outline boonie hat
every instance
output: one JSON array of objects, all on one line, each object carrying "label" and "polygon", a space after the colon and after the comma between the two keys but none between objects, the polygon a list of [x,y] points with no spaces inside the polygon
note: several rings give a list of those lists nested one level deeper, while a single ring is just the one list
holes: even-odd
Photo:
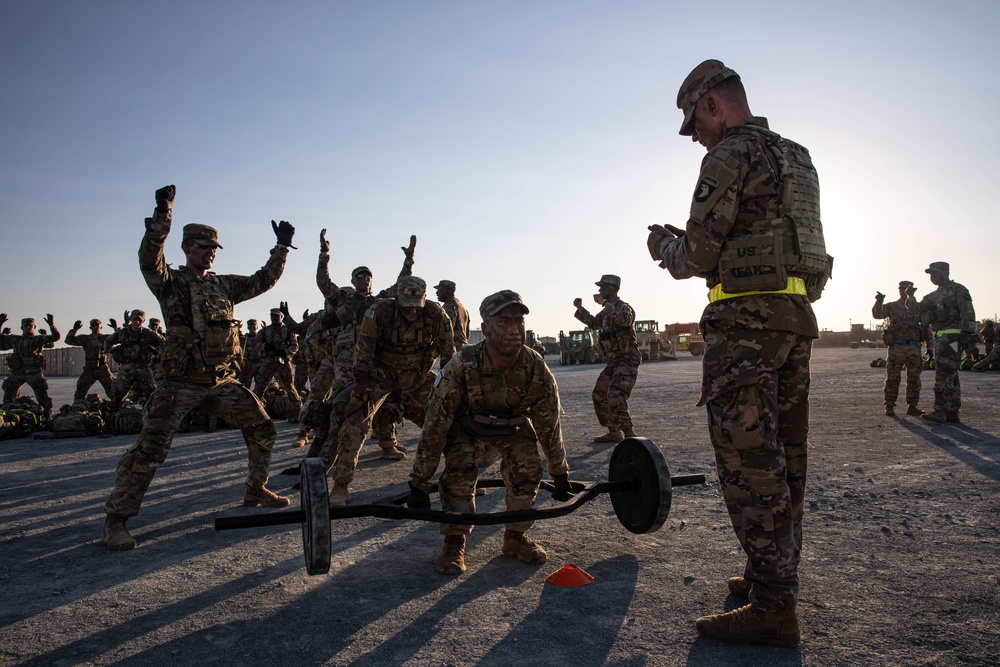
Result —
[{"label": "boonie hat", "polygon": [[605,285],[609,285],[620,289],[621,284],[621,280],[619,276],[611,274],[604,274],[599,281],[594,284],[598,286]]},{"label": "boonie hat", "polygon": [[352,279],[356,277],[361,273],[366,273],[370,276],[372,275],[372,271],[368,267],[364,266],[359,266],[353,270],[351,275]]},{"label": "boonie hat", "polygon": [[440,280],[437,285],[434,286],[434,289],[445,289],[456,290],[456,283],[452,281],[448,280]]},{"label": "boonie hat", "polygon": [[193,242],[201,246],[210,247],[223,248],[218,242],[218,232],[210,226],[196,223],[192,223],[184,226],[182,243]]},{"label": "boonie hat", "polygon": [[417,307],[422,307],[425,305],[426,283],[423,279],[415,276],[405,276],[399,280],[397,287],[396,299],[399,306],[404,308]]},{"label": "boonie hat", "polygon": [[510,290],[503,290],[486,297],[481,304],[480,309],[480,315],[484,319],[494,315],[511,305],[517,305],[523,310],[523,314],[527,314],[531,311],[525,306],[519,294]]},{"label": "boonie hat", "polygon": [[677,96],[677,107],[683,112],[684,116],[679,134],[685,136],[689,136],[693,134],[695,106],[702,96],[718,83],[731,77],[740,77],[735,71],[727,67],[719,60],[709,59],[696,66],[682,83]]},{"label": "boonie hat", "polygon": [[950,267],[949,263],[945,262],[932,262],[929,266],[925,271],[925,273],[930,273],[933,271],[939,271],[950,272]]}]

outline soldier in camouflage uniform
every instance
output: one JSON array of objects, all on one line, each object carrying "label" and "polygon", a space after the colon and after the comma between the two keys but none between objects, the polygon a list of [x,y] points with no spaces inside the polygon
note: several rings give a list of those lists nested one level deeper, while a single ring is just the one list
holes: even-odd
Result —
[{"label": "soldier in camouflage uniform", "polygon": [[428,401],[436,376],[431,369],[439,357],[443,366],[451,359],[455,352],[450,320],[440,304],[425,301],[426,283],[418,277],[407,276],[400,279],[395,298],[377,301],[365,314],[356,345],[353,389],[350,401],[345,410],[344,421],[337,434],[337,460],[333,474],[334,484],[330,491],[330,506],[341,506],[346,504],[362,444],[370,427],[372,418],[386,400],[393,395],[400,403],[405,418],[422,428]]},{"label": "soldier in camouflage uniform", "polygon": [[251,276],[218,275],[210,271],[219,245],[217,230],[203,224],[185,224],[181,246],[187,261],[179,268],[168,267],[164,257],[164,245],[171,226],[175,189],[173,185],[156,190],[154,216],[145,219],[146,230],[139,248],[139,265],[147,285],[159,302],[165,322],[167,342],[157,369],[158,387],[144,407],[142,430],[135,444],[120,459],[115,487],[105,505],[107,515],[101,540],[109,550],[132,549],[137,544],[124,525],[129,517],[135,516],[158,467],[165,459],[181,419],[205,398],[211,411],[241,430],[248,449],[248,471],[243,505],[252,506],[285,507],[289,501],[265,488],[276,430],[256,395],[237,381],[239,353],[239,322],[233,318],[233,306],[270,290],[281,276],[295,229],[288,222],[271,223],[278,241],[265,265]]},{"label": "soldier in camouflage uniform", "polygon": [[[42,421],[46,424],[50,423],[52,418],[52,401],[48,394],[48,384],[44,376],[45,361],[42,352],[42,348],[51,347],[62,338],[51,314],[47,314],[45,320],[51,330],[51,334],[35,335],[35,322],[33,318],[22,318],[21,323],[22,335],[0,334],[0,350],[13,350],[6,360],[10,372],[3,384],[4,404],[13,402],[19,395],[21,386],[27,383],[34,393],[37,403],[43,407]],[[0,327],[7,321],[7,315],[0,312]]]},{"label": "soldier in camouflage uniform", "polygon": [[330,394],[335,382],[335,364],[337,356],[337,340],[339,333],[339,319],[336,313],[337,301],[327,298],[324,303],[324,311],[311,324],[306,334],[306,344],[310,347],[312,360],[314,367],[314,374],[310,381],[310,385],[307,400],[325,401]]},{"label": "soldier in camouflage uniform", "polygon": [[115,395],[113,389],[113,377],[108,363],[106,353],[113,335],[101,334],[102,324],[99,319],[93,319],[89,322],[91,333],[87,335],[77,335],[77,331],[82,327],[82,321],[76,321],[72,329],[66,337],[65,342],[69,345],[82,347],[84,351],[84,367],[78,380],[74,396],[74,401],[84,400],[91,386],[98,382],[103,386],[106,395],[110,398]]},{"label": "soldier in camouflage uniform", "polygon": [[[540,442],[555,488],[554,498],[567,501],[572,494],[568,476],[569,470],[561,431],[558,387],[554,377],[540,355],[526,346],[524,317],[529,311],[517,293],[505,290],[485,298],[480,308],[484,341],[464,348],[443,369],[428,403],[426,416],[410,480],[409,506],[429,508],[431,480],[444,453],[446,466],[439,480],[442,510],[455,513],[475,513],[474,496],[478,474],[477,449],[494,448],[501,453],[501,471],[506,487],[506,510],[511,511],[533,509],[543,472],[538,447]],[[532,520],[506,524],[501,552],[525,563],[545,563],[546,551],[524,534],[533,524]],[[465,572],[464,549],[471,525],[440,524],[445,543],[437,564],[438,571],[451,576]]]},{"label": "soldier in camouflage uniform", "polygon": [[461,350],[468,340],[470,332],[470,319],[468,311],[460,301],[455,297],[456,285],[452,280],[441,280],[435,287],[437,300],[442,306],[452,322],[455,346],[456,350]]},{"label": "soldier in camouflage uniform", "polygon": [[601,425],[608,428],[608,433],[594,437],[595,442],[619,442],[625,437],[636,437],[628,407],[628,399],[635,384],[641,359],[635,329],[635,314],[633,309],[618,297],[621,281],[617,275],[605,274],[596,284],[600,288],[593,300],[604,308],[595,316],[585,309],[581,298],[574,299],[575,317],[593,330],[598,331],[599,345],[607,364],[598,379],[592,394],[592,398],[596,414]]},{"label": "soldier in camouflage uniform", "polygon": [[931,282],[939,288],[920,300],[921,320],[930,326],[934,342],[935,398],[933,411],[922,415],[923,419],[939,423],[960,423],[961,392],[958,372],[962,354],[970,344],[970,338],[976,331],[976,320],[971,296],[967,288],[950,279],[950,265],[945,262],[933,262],[925,272],[929,274]]},{"label": "soldier in camouflage uniform", "polygon": [[[325,298],[338,300],[337,313],[340,326],[338,336],[333,395],[354,382],[353,371],[356,345],[365,313],[379,299],[393,298],[397,284],[383,290],[376,295],[372,295],[372,272],[367,266],[359,266],[352,271],[352,288],[339,287],[330,280],[329,269],[330,245],[322,229],[320,236],[320,248],[316,278],[318,288]],[[401,420],[401,408],[395,398],[389,398],[381,407],[372,422],[372,432],[377,439],[384,459],[400,460],[406,457],[395,436],[395,423]],[[412,274],[416,237],[411,235],[409,246],[400,248],[404,251],[404,262],[397,280]]]},{"label": "soldier in camouflage uniform", "polygon": [[255,391],[262,399],[273,377],[289,397],[290,403],[289,422],[297,422],[297,416],[301,406],[301,398],[295,386],[291,359],[298,349],[298,344],[294,334],[283,323],[281,308],[272,308],[270,312],[271,324],[265,327],[257,334],[255,343],[262,352],[262,361],[255,379]]},{"label": "soldier in camouflage uniform", "polygon": [[252,386],[254,378],[260,366],[261,356],[261,350],[256,344],[256,338],[258,331],[258,321],[250,318],[247,322],[247,334],[240,334],[242,360],[240,365],[239,378],[240,383],[249,388]]},{"label": "soldier in camouflage uniform", "polygon": [[144,403],[155,389],[153,366],[159,355],[165,338],[151,329],[141,327],[146,318],[143,310],[135,309],[130,312],[128,323],[112,335],[108,343],[112,357],[120,365],[114,381],[113,394],[110,398],[116,411],[125,404],[127,398],[134,403]]},{"label": "soldier in camouflage uniform", "polygon": [[899,300],[884,304],[885,295],[878,291],[872,311],[873,318],[888,320],[883,331],[883,341],[887,344],[886,377],[884,388],[884,411],[887,416],[895,416],[894,408],[898,395],[902,368],[906,368],[907,375],[906,390],[907,415],[919,416],[923,413],[918,406],[921,383],[920,375],[923,363],[921,343],[924,339],[925,326],[920,321],[919,305],[913,296],[916,289],[911,281],[900,281],[899,286]]},{"label": "soldier in camouflage uniform", "polygon": [[651,225],[647,246],[652,257],[676,279],[705,278],[710,298],[700,323],[706,344],[700,405],[706,405],[720,483],[733,527],[747,558],[743,576],[730,579],[729,589],[735,596],[748,596],[751,603],[734,611],[697,619],[696,628],[702,636],[716,640],[797,647],[800,637],[796,612],[803,504],[807,457],[809,371],[812,342],[819,333],[811,302],[819,298],[832,269],[832,258],[826,254],[820,218],[818,179],[807,150],[769,130],[766,118],[752,116],[740,76],[717,60],[707,60],[694,69],[681,86],[676,103],[685,115],[680,132],[707,147],[685,231],[668,225]]}]

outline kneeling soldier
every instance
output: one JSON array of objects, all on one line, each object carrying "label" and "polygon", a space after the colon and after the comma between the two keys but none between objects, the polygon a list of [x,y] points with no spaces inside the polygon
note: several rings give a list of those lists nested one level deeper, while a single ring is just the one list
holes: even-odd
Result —
[{"label": "kneeling soldier", "polygon": [[[554,377],[540,355],[524,345],[525,333],[524,315],[529,312],[517,293],[505,290],[485,298],[480,308],[485,341],[463,348],[443,370],[430,398],[410,482],[411,491],[406,505],[417,508],[430,506],[430,482],[444,452],[445,468],[438,483],[444,512],[475,513],[474,495],[478,473],[476,461],[477,444],[491,446],[502,454],[501,471],[506,487],[506,508],[511,511],[533,509],[543,471],[537,448],[540,442],[556,487],[555,499],[568,500],[571,496],[566,455],[561,433],[558,388]],[[465,571],[464,554],[466,535],[472,531],[469,525],[440,524],[446,542],[436,566],[441,573],[455,575]],[[506,524],[502,552],[525,563],[545,563],[546,551],[524,534],[533,521]]]}]

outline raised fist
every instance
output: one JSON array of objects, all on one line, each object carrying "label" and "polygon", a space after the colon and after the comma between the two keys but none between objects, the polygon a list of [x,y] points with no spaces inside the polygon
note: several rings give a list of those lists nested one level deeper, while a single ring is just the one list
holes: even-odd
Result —
[{"label": "raised fist", "polygon": [[583,298],[575,298],[573,302],[574,307],[579,308],[581,308],[583,304],[582,299]]},{"label": "raised fist", "polygon": [[880,302],[884,300],[886,295],[880,292],[877,292],[875,296],[876,301]]},{"label": "raised fist", "polygon": [[156,208],[159,210],[164,211],[171,207],[176,193],[176,189],[175,185],[167,185],[155,191]]}]

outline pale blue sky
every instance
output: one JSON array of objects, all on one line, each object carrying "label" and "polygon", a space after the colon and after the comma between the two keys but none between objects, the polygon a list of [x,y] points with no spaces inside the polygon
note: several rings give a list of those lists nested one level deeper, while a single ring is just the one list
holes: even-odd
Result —
[{"label": "pale blue sky", "polygon": [[273,291],[237,308],[238,318],[266,317],[267,309],[285,299],[296,315],[322,305],[314,280],[320,228],[333,243],[331,276],[343,285],[358,263],[372,267],[376,290],[394,281],[410,233],[418,235],[415,272],[430,283],[450,278],[472,312],[487,293],[514,288],[532,309],[527,325],[544,336],[575,328],[573,297],[589,300],[602,273],[622,275],[622,295],[644,320],[697,321],[706,300],[703,280],[674,281],[647,256],[646,225],[666,222],[683,227],[704,149],[677,134],[676,90],[687,73],[704,58],[719,58],[742,75],[754,113],[768,117],[773,129],[809,147],[820,174],[828,249],[836,258],[834,277],[816,308],[821,327],[846,331],[851,321],[868,323],[875,290],[894,295],[899,279],[915,280],[920,297],[933,289],[923,271],[930,261],[951,261],[953,278],[970,288],[980,319],[998,312],[995,185],[1000,179],[1000,141],[993,116],[1000,92],[1000,2],[713,3],[623,2],[33,2],[9,0],[0,4],[0,230],[0,308],[14,321],[51,312],[64,333],[76,319],[120,317],[124,307],[158,310],[137,269],[136,252],[157,186],[176,183],[175,232],[168,240],[167,261],[181,264],[179,226],[196,221],[216,226],[224,246],[215,265],[219,273],[251,273],[263,263],[274,240],[269,220],[290,219],[299,231],[284,275]]}]

